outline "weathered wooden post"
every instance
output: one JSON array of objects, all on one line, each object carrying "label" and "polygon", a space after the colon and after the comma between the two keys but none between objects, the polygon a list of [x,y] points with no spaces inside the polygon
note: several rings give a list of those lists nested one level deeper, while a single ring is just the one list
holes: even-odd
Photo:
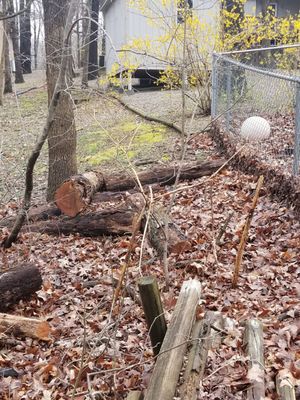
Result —
[{"label": "weathered wooden post", "polygon": [[158,355],[164,338],[167,330],[167,327],[164,315],[160,297],[159,290],[156,279],[150,276],[147,276],[140,279],[138,283],[139,290],[143,308],[145,315],[146,319],[154,355]]},{"label": "weathered wooden post", "polygon": [[182,286],[176,306],[173,312],[172,317],[153,371],[145,396],[145,400],[173,400],[184,357],[190,337],[191,330],[194,322],[196,309],[201,295],[201,285],[199,281],[195,279],[193,280],[185,281]]}]

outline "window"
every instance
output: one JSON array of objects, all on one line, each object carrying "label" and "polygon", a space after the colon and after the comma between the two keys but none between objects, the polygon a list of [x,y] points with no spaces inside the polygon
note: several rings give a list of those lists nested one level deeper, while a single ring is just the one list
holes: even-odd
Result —
[{"label": "window", "polygon": [[273,2],[271,3],[269,3],[268,7],[268,11],[272,16],[277,17],[277,3]]},{"label": "window", "polygon": [[177,23],[182,24],[184,21],[185,10],[187,10],[187,15],[191,17],[193,5],[193,0],[179,0],[177,4]]}]

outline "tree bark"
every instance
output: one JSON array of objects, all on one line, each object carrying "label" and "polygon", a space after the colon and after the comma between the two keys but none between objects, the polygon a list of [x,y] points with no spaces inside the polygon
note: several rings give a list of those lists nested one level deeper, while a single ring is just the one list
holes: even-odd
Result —
[{"label": "tree bark", "polygon": [[20,15],[20,52],[21,58],[22,70],[24,74],[28,74],[32,72],[31,65],[31,13],[30,4],[28,4],[28,0],[20,0],[20,9],[25,9],[24,13]]},{"label": "tree bark", "polygon": [[66,218],[50,221],[36,223],[28,226],[30,232],[40,232],[59,235],[60,234],[74,234],[78,233],[85,236],[116,235],[120,235],[132,232],[134,222],[138,215],[137,210],[130,210],[127,208],[121,208],[95,213],[90,213],[85,215],[81,215],[71,219]]},{"label": "tree bark", "polygon": [[91,4],[91,0],[86,0],[86,4],[84,4],[83,16],[85,17],[82,22],[82,28],[83,32],[82,33],[83,37],[82,42],[82,59],[81,57],[82,65],[82,87],[87,89],[88,85],[88,78],[89,56],[89,43],[90,37],[89,35],[91,27],[91,23],[90,19],[86,19],[90,17]]},{"label": "tree bark", "polygon": [[[62,212],[69,216],[75,216],[86,208],[91,201],[94,194],[97,190],[104,191],[122,191],[132,189],[137,187],[137,179],[128,174],[103,175],[98,172],[90,172],[85,174],[74,176],[67,180],[60,186],[55,195],[55,202]],[[175,181],[178,170],[178,166],[169,166],[165,167],[156,167],[149,171],[145,171],[138,174],[138,179],[142,185],[148,185],[158,183],[162,185],[171,185]],[[202,162],[198,161],[193,163],[185,164],[182,168],[180,176],[180,180],[190,180],[205,176],[210,175],[223,165],[225,161],[221,159],[218,160]]]},{"label": "tree bark", "polygon": [[[76,134],[73,105],[70,95],[66,89],[59,94],[58,102],[48,134],[48,177],[47,200],[52,200],[56,189],[63,181],[72,175],[77,173],[76,152]],[[49,103],[52,98],[60,67],[65,24],[70,2],[65,0],[57,0],[51,3],[47,0],[43,0],[45,35],[46,61],[46,70],[48,90],[48,99]]]},{"label": "tree bark", "polygon": [[88,80],[94,80],[98,78],[99,65],[98,58],[98,32],[99,10],[99,0],[91,0],[91,17],[92,19],[90,24],[89,49],[89,55],[88,76]]},{"label": "tree bark", "polygon": [[[5,34],[4,35],[4,61],[5,75],[4,90],[4,94],[13,92],[12,84],[11,69],[9,55],[9,44],[8,39],[10,27],[10,23],[7,19],[4,23]],[[4,11],[8,10],[7,9],[7,0],[2,0],[3,8]]]},{"label": "tree bark", "polygon": [[42,280],[41,275],[39,269],[35,266],[30,264],[26,264],[18,267],[11,268],[4,272],[0,276],[0,311],[2,312],[7,310],[13,305],[17,303],[22,299],[25,299],[29,297],[41,288]]},{"label": "tree bark", "polygon": [[183,361],[184,356],[190,336],[192,326],[194,321],[196,308],[200,298],[201,292],[201,287],[200,282],[194,279],[183,283],[175,309],[173,312],[172,317],[158,357],[145,395],[145,400],[172,400],[174,396]]},{"label": "tree bark", "polygon": [[5,332],[5,334],[12,332],[16,335],[21,336],[29,337],[45,341],[49,341],[50,339],[49,334],[50,336],[51,330],[50,325],[45,321],[35,318],[28,318],[20,316],[5,314],[0,314],[0,332]]},{"label": "tree bark", "polygon": [[[0,106],[4,105],[3,104],[4,84],[4,47],[5,47],[4,43],[5,39],[4,26],[4,21],[0,21]],[[0,9],[2,12],[2,8],[0,4]]]},{"label": "tree bark", "polygon": [[[15,83],[23,83],[24,81],[22,70],[20,51],[19,40],[19,33],[16,18],[12,18],[9,23],[10,25],[10,30],[13,48],[15,64]],[[7,0],[7,5],[8,5],[7,9],[12,15],[14,12],[14,5],[13,0]]]}]

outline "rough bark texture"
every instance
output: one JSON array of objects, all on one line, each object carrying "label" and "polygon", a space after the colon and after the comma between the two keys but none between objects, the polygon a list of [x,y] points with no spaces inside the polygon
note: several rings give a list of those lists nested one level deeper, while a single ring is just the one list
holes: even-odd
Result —
[{"label": "rough bark texture", "polygon": [[[10,26],[10,31],[12,42],[14,55],[15,63],[15,83],[23,83],[24,81],[22,69],[20,53],[19,38],[19,33],[16,18],[13,18],[9,20]],[[9,12],[13,14],[14,12],[14,5],[13,0],[7,0],[7,8]]]},{"label": "rough bark texture", "polygon": [[2,312],[7,310],[13,305],[17,303],[21,300],[29,297],[41,288],[42,283],[42,279],[39,270],[36,266],[28,264],[8,269],[0,275],[0,311]]},{"label": "rough bark texture", "polygon": [[[48,155],[49,153],[47,200],[51,200],[58,186],[66,179],[70,176],[77,173],[76,154],[76,133],[73,109],[73,104],[70,95],[66,90],[60,93],[52,124],[48,134]],[[50,103],[58,76],[61,59],[63,39],[67,13],[69,6],[69,1],[63,0],[58,0],[51,2],[47,0],[43,0],[45,34],[46,56],[46,70],[48,89],[48,99]]]},{"label": "rough bark texture", "polygon": [[93,80],[97,79],[98,75],[99,66],[98,65],[98,31],[99,9],[99,0],[91,0],[91,17],[92,19],[90,24],[89,49],[89,55],[88,76],[88,80]]},{"label": "rough bark texture", "polygon": [[[96,190],[119,191],[129,190],[137,187],[137,180],[132,176],[128,174],[116,174],[112,176],[94,172],[75,176],[65,181],[57,191],[55,197],[56,204],[63,212],[70,216],[76,215],[86,208],[90,202]],[[178,166],[169,166],[165,167],[156,167],[151,170],[142,172],[138,174],[138,179],[142,185],[156,184],[167,185],[174,183],[178,170]],[[221,159],[219,160],[200,162],[201,161],[185,164],[182,168],[180,175],[180,180],[192,180],[203,176],[210,175],[223,165],[225,161]]]},{"label": "rough bark texture", "polygon": [[[3,100],[4,84],[4,35],[4,25],[3,21],[0,21],[0,106],[4,105],[3,104]],[[0,4],[0,11],[1,9],[2,8]]]},{"label": "rough bark texture", "polygon": [[86,0],[86,6],[83,11],[83,14],[85,18],[82,22],[82,54],[81,58],[82,66],[82,87],[87,89],[88,85],[88,77],[89,55],[89,43],[90,37],[89,37],[91,21],[88,18],[90,13],[89,10],[91,10],[91,0]]},{"label": "rough bark texture", "polygon": [[45,341],[49,341],[50,339],[49,334],[50,336],[51,330],[50,325],[45,321],[35,318],[27,318],[25,317],[6,314],[0,314],[0,332],[5,332],[5,334],[12,333],[15,335],[29,337]]},{"label": "rough bark texture", "polygon": [[26,8],[28,5],[28,0],[20,0],[20,9],[27,9],[24,13],[20,15],[20,50],[22,70],[24,74],[32,73],[31,64],[31,20],[30,16],[31,14],[30,3],[28,8]]},{"label": "rough bark texture", "polygon": [[114,235],[120,235],[132,232],[134,221],[138,214],[134,211],[122,208],[120,209],[109,210],[97,213],[93,213],[82,215],[72,219],[66,218],[52,221],[42,222],[30,225],[28,227],[30,231],[34,231],[51,234],[74,234],[78,233],[85,236]]},{"label": "rough bark texture", "polygon": [[[5,75],[4,90],[4,94],[13,92],[12,84],[11,69],[9,57],[9,44],[8,39],[10,26],[9,24],[9,20],[5,20],[7,21],[4,21],[5,32],[4,39],[4,61]],[[7,0],[2,0],[3,8],[4,11],[7,10]]]}]

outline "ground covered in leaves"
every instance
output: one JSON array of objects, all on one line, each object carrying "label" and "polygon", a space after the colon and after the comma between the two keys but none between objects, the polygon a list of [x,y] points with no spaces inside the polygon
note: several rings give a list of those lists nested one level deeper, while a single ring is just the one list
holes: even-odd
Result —
[{"label": "ground covered in leaves", "polygon": [[[125,282],[137,293],[137,280],[144,275],[154,275],[159,282],[166,317],[169,322],[183,280],[198,278],[202,285],[202,299],[198,317],[202,317],[207,310],[220,311],[226,319],[224,330],[218,334],[222,337],[221,347],[210,353],[203,381],[199,388],[199,399],[243,399],[250,382],[242,339],[245,321],[252,317],[260,318],[264,326],[265,365],[267,394],[269,399],[276,400],[275,375],[283,368],[289,369],[297,380],[300,376],[299,303],[300,292],[299,275],[300,222],[298,216],[284,205],[271,200],[266,189],[262,190],[252,222],[237,289],[233,289],[231,284],[233,268],[243,225],[253,198],[257,177],[246,175],[229,167],[211,179],[202,178],[189,183],[181,183],[171,209],[172,219],[192,244],[186,252],[169,256],[168,288],[162,262],[147,241],[142,248],[142,238],[138,236]],[[18,377],[0,378],[0,392],[3,399],[125,399],[129,390],[146,389],[154,363],[142,308],[134,297],[124,292],[117,303],[113,305],[114,282],[118,279],[129,245],[130,236],[89,238],[76,235],[58,237],[30,232],[30,228],[20,236],[19,241],[6,251],[1,250],[2,268],[31,262],[39,266],[43,277],[43,288],[29,301],[20,302],[10,313],[47,319],[52,327],[51,341],[45,342],[5,334],[1,335],[0,368],[9,367],[17,371]],[[199,153],[217,157],[213,142],[208,135],[201,134],[194,137],[189,146],[189,154],[194,156]],[[154,192],[154,202],[168,207],[173,197],[168,193],[172,188],[166,187]],[[0,212],[3,218],[15,214],[15,202],[4,204]],[[224,234],[217,244],[216,239],[229,215],[231,216]],[[178,137],[173,143],[175,149],[181,145]],[[4,238],[8,230],[4,227],[0,239]],[[101,208],[115,206],[106,202]]]}]

